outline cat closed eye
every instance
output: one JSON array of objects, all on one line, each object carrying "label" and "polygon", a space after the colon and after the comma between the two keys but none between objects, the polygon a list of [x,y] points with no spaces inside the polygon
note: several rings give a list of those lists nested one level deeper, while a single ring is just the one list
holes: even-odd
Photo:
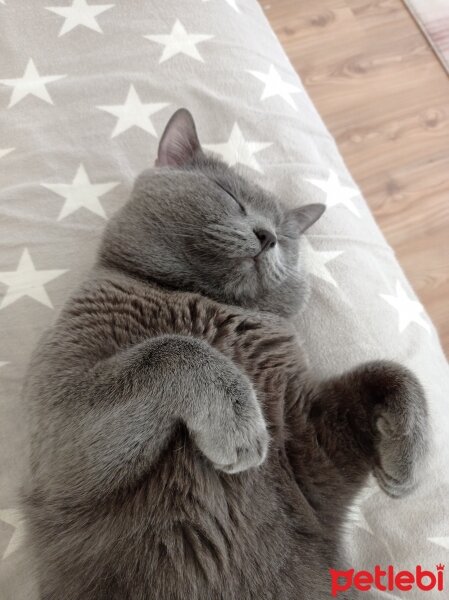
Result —
[{"label": "cat closed eye", "polygon": [[236,204],[240,207],[242,213],[245,215],[247,214],[244,206],[243,205],[230,190],[220,183],[220,182],[216,181],[217,186],[221,188],[229,197],[233,199]]}]

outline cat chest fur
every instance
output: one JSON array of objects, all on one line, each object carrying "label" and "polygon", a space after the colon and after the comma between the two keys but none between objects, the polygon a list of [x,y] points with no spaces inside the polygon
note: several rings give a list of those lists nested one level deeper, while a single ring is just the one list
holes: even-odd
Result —
[{"label": "cat chest fur", "polygon": [[[279,382],[306,368],[306,361],[292,326],[285,320],[269,313],[253,312],[238,307],[219,304],[200,295],[186,292],[174,292],[126,278],[96,282],[88,294],[84,291],[73,299],[62,316],[63,320],[62,327],[72,331],[70,343],[64,348],[69,352],[81,347],[86,361],[95,362],[146,339],[166,335],[192,336],[202,339],[234,361],[249,377],[260,394],[265,395],[268,380]],[[83,335],[86,330],[90,332],[89,336]],[[281,397],[280,390],[275,396]]]}]

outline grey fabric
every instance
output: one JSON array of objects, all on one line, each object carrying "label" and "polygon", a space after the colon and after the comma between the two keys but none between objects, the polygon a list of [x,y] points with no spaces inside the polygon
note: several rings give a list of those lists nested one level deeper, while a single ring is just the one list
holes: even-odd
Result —
[{"label": "grey fabric", "polygon": [[[365,360],[379,357],[397,359],[412,368],[422,379],[431,403],[434,445],[430,469],[420,489],[410,498],[394,502],[372,486],[367,492],[359,518],[348,533],[347,543],[355,568],[392,564],[402,570],[420,565],[435,570],[436,563],[449,563],[448,387],[449,373],[436,333],[409,286],[342,161],[339,154],[255,0],[135,0],[123,1],[88,9],[81,0],[34,0],[0,0],[0,365],[0,597],[4,600],[32,600],[36,597],[17,505],[17,491],[26,458],[25,410],[20,401],[20,386],[31,350],[89,266],[106,219],[125,202],[134,176],[154,161],[158,139],[169,116],[178,106],[186,106],[194,113],[202,142],[266,187],[274,190],[289,204],[327,200],[328,211],[307,237],[313,288],[310,304],[297,326],[308,344],[312,366],[321,375],[333,374]],[[408,592],[407,598],[423,598],[422,592]],[[126,115],[121,107],[128,96],[130,110]],[[441,593],[427,592],[425,598],[441,598]],[[166,37],[175,27],[171,42]]]}]

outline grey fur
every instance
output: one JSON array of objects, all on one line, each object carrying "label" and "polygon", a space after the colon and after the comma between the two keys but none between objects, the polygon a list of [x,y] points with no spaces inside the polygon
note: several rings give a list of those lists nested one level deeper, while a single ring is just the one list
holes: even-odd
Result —
[{"label": "grey fur", "polygon": [[[324,211],[320,204],[287,211],[276,198],[241,177],[214,157],[203,155],[191,115],[183,109],[174,114],[162,138],[156,167],[139,176],[128,204],[111,221],[103,238],[95,267],[42,340],[33,357],[25,387],[31,418],[31,471],[23,497],[39,574],[42,600],[319,600],[330,597],[329,568],[345,568],[341,542],[347,508],[372,472],[383,489],[394,497],[410,492],[416,484],[428,445],[426,401],[420,384],[407,369],[389,362],[370,363],[329,381],[314,381],[308,373],[304,349],[285,317],[295,314],[304,303],[308,287],[301,261],[300,236]],[[341,599],[357,597],[348,591]]]}]

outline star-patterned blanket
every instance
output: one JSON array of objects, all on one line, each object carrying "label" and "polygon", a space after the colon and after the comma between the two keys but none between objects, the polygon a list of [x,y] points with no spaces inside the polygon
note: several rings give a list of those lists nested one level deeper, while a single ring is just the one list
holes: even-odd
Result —
[{"label": "star-patterned blanket", "polygon": [[[373,485],[366,492],[359,515],[348,533],[347,545],[356,569],[391,564],[400,569],[449,564],[449,397],[449,373],[434,327],[410,287],[342,161],[337,150],[255,0],[112,0],[108,5],[101,0],[0,0],[0,473],[0,596],[2,600],[34,600],[37,595],[26,555],[27,547],[17,495],[27,455],[26,411],[20,400],[21,383],[32,348],[91,264],[99,237],[107,219],[125,202],[135,175],[154,162],[158,139],[169,116],[181,105],[193,111],[204,146],[293,205],[310,201],[327,202],[328,211],[306,238],[307,257],[312,281],[312,297],[307,310],[296,323],[308,346],[313,369],[322,376],[341,371],[369,358],[391,358],[403,362],[419,375],[428,393],[432,416],[434,449],[427,474],[418,492],[400,502],[387,498]],[[400,598],[399,591],[372,597]],[[441,593],[427,592],[425,598],[442,598]],[[406,598],[424,598],[410,592]]]}]

